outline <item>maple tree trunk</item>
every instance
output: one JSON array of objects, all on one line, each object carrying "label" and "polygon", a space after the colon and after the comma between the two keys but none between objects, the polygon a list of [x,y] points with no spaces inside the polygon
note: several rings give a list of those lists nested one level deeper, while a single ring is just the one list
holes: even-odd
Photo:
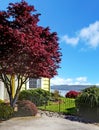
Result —
[{"label": "maple tree trunk", "polygon": [[[18,97],[19,94],[22,86],[26,81],[28,79],[25,77],[19,76],[21,75],[16,76],[16,81],[15,80],[15,76],[13,75],[10,76],[3,74],[1,76],[0,74],[0,78],[4,84],[4,86],[6,89],[9,96],[10,106],[14,108],[15,105],[17,101]],[[16,83],[17,81],[17,86],[15,86],[15,81]]]},{"label": "maple tree trunk", "polygon": [[9,95],[10,105],[10,106],[14,108],[15,105],[17,101],[20,90],[14,97],[11,95]]}]

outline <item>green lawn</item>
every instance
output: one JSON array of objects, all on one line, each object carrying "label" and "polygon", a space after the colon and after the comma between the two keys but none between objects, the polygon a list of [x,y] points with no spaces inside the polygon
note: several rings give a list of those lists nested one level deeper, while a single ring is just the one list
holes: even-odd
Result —
[{"label": "green lawn", "polygon": [[54,102],[50,101],[49,100],[48,105],[46,105],[39,107],[39,109],[46,110],[50,111],[63,113],[70,114],[75,114],[76,110],[75,105],[75,99],[65,98],[59,98],[61,99],[60,103],[58,102]]}]

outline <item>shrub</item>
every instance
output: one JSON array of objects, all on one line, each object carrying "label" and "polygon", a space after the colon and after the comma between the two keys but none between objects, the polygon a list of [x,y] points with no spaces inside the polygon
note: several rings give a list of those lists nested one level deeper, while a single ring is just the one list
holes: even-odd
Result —
[{"label": "shrub", "polygon": [[13,108],[9,105],[4,104],[6,103],[0,103],[0,120],[4,120],[10,118],[13,114],[14,113]]},{"label": "shrub", "polygon": [[32,98],[32,94],[31,91],[27,90],[24,90],[20,92],[19,96],[19,100],[30,100],[31,102]]},{"label": "shrub", "polygon": [[77,97],[80,93],[81,92],[73,91],[69,91],[65,96],[65,97],[70,98],[77,98]]},{"label": "shrub", "polygon": [[75,101],[76,105],[76,107],[77,107],[79,111],[78,110],[78,114],[86,118],[86,119],[90,119],[89,120],[97,122],[98,121],[99,123],[99,88],[95,87],[97,86],[94,86],[87,88],[82,91],[81,95],[79,95]]},{"label": "shrub", "polygon": [[80,96],[78,96],[78,98],[76,100],[76,104],[79,108],[81,106],[82,108],[83,106],[86,107],[84,106],[92,108],[95,107],[99,107],[99,88],[95,87],[97,86],[93,86],[88,88],[87,88],[83,90]]},{"label": "shrub", "polygon": [[0,104],[3,103],[4,103],[4,101],[0,99]]},{"label": "shrub", "polygon": [[56,101],[58,101],[60,96],[59,92],[60,91],[56,90],[55,91],[51,93],[51,100]]},{"label": "shrub", "polygon": [[39,88],[32,91],[31,89],[32,95],[34,95],[32,101],[36,103],[34,104],[37,104],[37,106],[41,106],[42,105],[47,104],[48,101],[50,97],[50,92]]},{"label": "shrub", "polygon": [[36,106],[40,106],[46,104],[47,104],[48,101],[50,97],[50,92],[47,91],[39,88],[38,89],[24,90],[20,92],[19,96],[19,100],[29,100],[33,102]]},{"label": "shrub", "polygon": [[49,100],[50,96],[50,92],[39,88],[34,90],[36,91],[36,92],[41,95],[47,100]]},{"label": "shrub", "polygon": [[23,101],[18,101],[18,111],[14,114],[17,116],[35,116],[37,113],[37,108],[35,104],[28,100],[21,100]]}]

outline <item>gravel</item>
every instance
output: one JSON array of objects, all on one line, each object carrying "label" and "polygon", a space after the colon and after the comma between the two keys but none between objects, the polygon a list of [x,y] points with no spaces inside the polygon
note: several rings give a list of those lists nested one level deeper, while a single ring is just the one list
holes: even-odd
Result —
[{"label": "gravel", "polygon": [[4,121],[0,123],[0,130],[19,130],[17,129],[22,130],[99,130],[99,126],[86,122],[83,122],[83,120],[79,121],[77,117],[68,116],[67,120],[66,118],[67,117],[56,113],[54,113],[54,116],[51,112],[50,114],[45,112],[40,111],[36,117],[19,117],[13,118],[7,121]]}]

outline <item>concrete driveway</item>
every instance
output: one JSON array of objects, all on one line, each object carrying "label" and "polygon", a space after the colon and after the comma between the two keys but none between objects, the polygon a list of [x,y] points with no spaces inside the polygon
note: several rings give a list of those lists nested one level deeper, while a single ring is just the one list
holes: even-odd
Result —
[{"label": "concrete driveway", "polygon": [[72,121],[58,117],[59,118],[55,117],[50,117],[46,116],[40,117],[41,116],[37,117],[23,117],[23,118],[21,117],[13,118],[7,121],[5,121],[1,123],[0,124],[0,130],[99,130],[99,127],[95,125],[91,124],[87,124],[78,122],[76,121]]}]

